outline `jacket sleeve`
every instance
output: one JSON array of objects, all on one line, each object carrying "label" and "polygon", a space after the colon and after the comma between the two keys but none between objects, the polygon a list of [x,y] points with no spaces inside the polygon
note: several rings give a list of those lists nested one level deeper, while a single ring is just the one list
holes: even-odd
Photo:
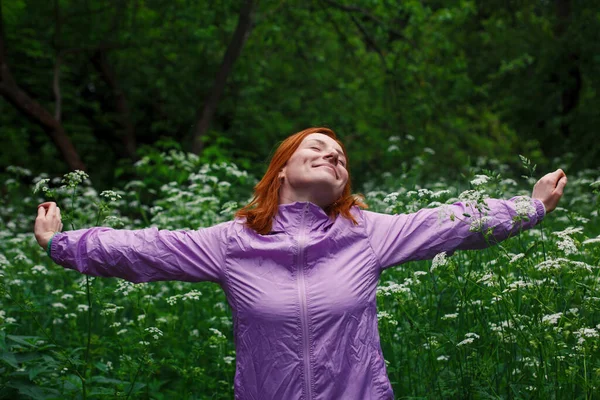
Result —
[{"label": "jacket sleeve", "polygon": [[87,275],[107,277],[119,277],[135,283],[166,280],[222,282],[227,240],[227,227],[231,224],[226,222],[215,226],[194,231],[171,231],[152,228],[137,230],[119,230],[103,227],[61,232],[54,236],[51,243],[49,255],[58,264],[66,268],[76,270]]},{"label": "jacket sleeve", "polygon": [[[415,213],[392,215],[363,211],[363,218],[370,243],[382,269],[409,261],[431,259],[437,254],[444,251],[451,254],[456,250],[481,249],[497,243],[539,223],[545,217],[545,207],[540,200],[523,197],[514,197],[509,200],[485,199],[488,209],[481,212],[462,202],[430,209],[423,209]],[[491,236],[486,236],[482,232],[491,232]]]}]

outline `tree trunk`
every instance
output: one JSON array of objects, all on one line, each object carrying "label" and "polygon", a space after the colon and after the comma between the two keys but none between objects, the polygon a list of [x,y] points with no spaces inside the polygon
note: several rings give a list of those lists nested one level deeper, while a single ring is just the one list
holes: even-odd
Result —
[{"label": "tree trunk", "polygon": [[220,100],[223,93],[234,63],[240,55],[243,47],[249,35],[252,28],[252,13],[254,6],[254,0],[244,0],[243,4],[240,10],[238,23],[224,56],[220,67],[215,78],[214,84],[206,99],[202,109],[197,113],[197,119],[193,133],[192,140],[192,152],[196,154],[200,154],[204,147],[204,136],[209,128]]},{"label": "tree trunk", "polygon": [[131,160],[137,160],[136,149],[135,127],[132,122],[130,109],[125,95],[123,91],[120,87],[117,80],[116,75],[108,62],[105,51],[99,49],[92,55],[91,60],[94,66],[102,78],[111,90],[115,101],[115,106],[118,116],[118,123],[121,128],[118,135],[120,138],[125,149],[125,153]]},{"label": "tree trunk", "polygon": [[32,98],[19,87],[12,75],[6,59],[6,54],[4,40],[4,32],[2,10],[0,3],[0,94],[20,112],[29,119],[43,128],[48,134],[58,149],[63,158],[71,170],[86,170],[85,166],[68,136],[67,136],[61,123],[56,118],[34,99]]},{"label": "tree trunk", "polygon": [[560,130],[564,138],[570,137],[570,125],[567,120],[568,115],[576,108],[579,102],[580,94],[582,87],[582,78],[579,66],[579,54],[571,50],[570,46],[564,44],[568,29],[571,22],[571,4],[570,0],[556,0],[556,13],[558,20],[555,32],[557,36],[563,44],[562,48],[565,49],[566,54],[561,55],[561,64],[565,65],[567,70],[566,79],[564,82],[558,81],[563,85],[560,98],[560,108],[559,113],[561,117]]}]

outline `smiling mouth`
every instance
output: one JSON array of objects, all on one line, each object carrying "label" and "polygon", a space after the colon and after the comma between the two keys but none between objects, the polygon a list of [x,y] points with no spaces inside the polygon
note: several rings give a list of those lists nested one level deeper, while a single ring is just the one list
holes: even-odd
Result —
[{"label": "smiling mouth", "polygon": [[334,174],[337,180],[337,173],[335,169],[331,166],[326,164],[321,164],[323,165],[319,165],[315,167],[325,167],[331,170]]}]

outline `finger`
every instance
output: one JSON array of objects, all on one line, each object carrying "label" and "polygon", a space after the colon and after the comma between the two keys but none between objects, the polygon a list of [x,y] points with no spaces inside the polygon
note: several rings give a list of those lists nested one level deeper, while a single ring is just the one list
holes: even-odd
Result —
[{"label": "finger", "polygon": [[555,181],[556,182],[563,177],[566,176],[566,175],[563,170],[559,168],[554,172],[552,174]]},{"label": "finger", "polygon": [[52,216],[56,214],[56,211],[57,207],[56,203],[52,202],[48,205],[47,216]]},{"label": "finger", "polygon": [[562,177],[559,181],[554,192],[559,195],[562,196],[564,188],[565,188],[567,181],[566,175],[565,177]]},{"label": "finger", "polygon": [[40,206],[37,211],[38,211],[37,216],[40,217],[44,217],[46,215],[46,211],[45,208]]},{"label": "finger", "polygon": [[39,204],[38,207],[43,207],[44,209],[48,209],[48,207],[52,204],[57,204],[54,202],[46,202]]},{"label": "finger", "polygon": [[63,229],[63,223],[61,223],[60,222],[59,231],[62,231]]}]

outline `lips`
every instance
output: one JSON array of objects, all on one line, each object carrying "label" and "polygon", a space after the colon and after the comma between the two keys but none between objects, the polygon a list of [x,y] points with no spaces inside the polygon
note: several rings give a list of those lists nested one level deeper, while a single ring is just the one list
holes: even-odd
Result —
[{"label": "lips", "polygon": [[338,177],[337,172],[333,166],[328,164],[323,164],[315,166],[315,168],[318,167],[324,167],[328,168],[332,170],[337,180]]}]

